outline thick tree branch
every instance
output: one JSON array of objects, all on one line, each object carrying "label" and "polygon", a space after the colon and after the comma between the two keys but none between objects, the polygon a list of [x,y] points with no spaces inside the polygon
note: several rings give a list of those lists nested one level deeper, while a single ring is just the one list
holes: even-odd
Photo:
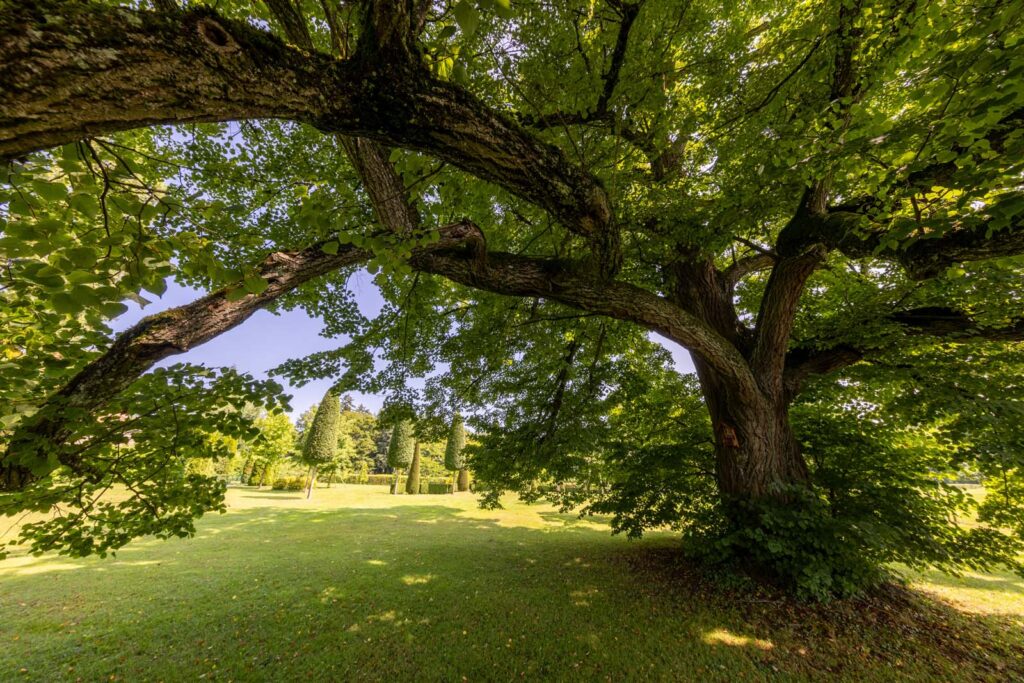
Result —
[{"label": "thick tree branch", "polygon": [[223,18],[205,7],[172,15],[76,2],[45,1],[7,4],[0,11],[0,81],[5,97],[0,117],[0,159],[8,159],[101,133],[161,124],[265,118],[282,118],[308,123],[323,131],[365,137],[386,144],[424,151],[543,207],[571,231],[588,239],[600,272],[607,277],[617,270],[622,257],[607,192],[591,174],[569,162],[559,149],[536,139],[508,116],[490,107],[458,85],[434,79],[412,51],[407,2],[376,0],[365,10],[368,27],[353,59],[343,60],[286,46],[265,31]]},{"label": "thick tree branch", "polygon": [[[340,135],[339,139],[356,171],[370,195],[371,201],[380,222],[392,232],[401,235],[409,235],[418,226],[419,218],[413,205],[409,200],[402,180],[389,161],[389,150],[374,141]],[[265,0],[269,10],[289,40],[299,47],[312,51],[314,47],[307,23],[298,6],[293,0]]]},{"label": "thick tree branch", "polygon": [[697,317],[658,295],[626,282],[601,280],[573,263],[552,259],[542,259],[488,251],[485,261],[446,251],[436,251],[412,257],[411,264],[417,270],[440,275],[455,282],[474,288],[510,296],[536,297],[558,302],[577,309],[639,324],[696,353],[720,373],[731,378],[746,392],[757,393],[756,385],[745,360],[734,345]]},{"label": "thick tree branch", "polygon": [[[827,216],[828,197],[832,184],[832,170],[828,169],[805,193],[793,219],[780,232],[776,247],[780,257],[772,271],[762,298],[757,321],[755,343],[751,362],[763,390],[771,396],[782,397],[785,391],[783,376],[787,349],[802,292],[807,280],[827,255],[827,248],[816,240],[806,240],[807,236],[818,235]],[[860,2],[842,3],[839,9],[837,36],[830,91],[830,101],[839,105],[839,120],[827,123],[827,127],[839,134],[849,126],[852,101],[858,96],[858,79],[855,67],[855,56],[861,36],[855,25],[855,16],[861,12]]]},{"label": "thick tree branch", "polygon": [[179,4],[178,0],[152,0],[153,7],[159,11],[171,13],[180,11],[181,7]]},{"label": "thick tree branch", "polygon": [[734,287],[741,280],[748,275],[752,273],[769,269],[774,265],[777,259],[772,254],[764,253],[753,254],[739,259],[725,269],[722,274],[725,281],[730,288]]},{"label": "thick tree branch", "polygon": [[887,228],[865,231],[864,217],[856,213],[836,211],[830,214],[823,224],[822,232],[826,244],[851,258],[874,258],[898,262],[912,280],[923,280],[936,277],[954,264],[1024,254],[1024,221],[1019,217],[1011,224],[994,232],[986,222],[970,227],[954,228],[935,237],[922,236],[905,248],[890,245],[886,238]]},{"label": "thick tree branch", "polygon": [[295,45],[309,51],[314,51],[314,46],[307,23],[298,6],[293,0],[263,0],[267,7],[289,40]]},{"label": "thick tree branch", "polygon": [[[890,315],[888,320],[901,326],[908,335],[933,337],[937,339],[1007,342],[1024,342],[1024,318],[1019,318],[1003,326],[993,327],[981,325],[963,312],[943,307],[922,307],[897,312]],[[848,344],[841,344],[830,348],[820,349],[797,347],[790,351],[786,358],[785,385],[787,396],[792,397],[798,394],[804,382],[811,376],[829,374],[862,360],[891,350],[891,344],[875,347],[859,347]]]},{"label": "thick tree branch", "polygon": [[[276,252],[266,257],[255,270],[267,283],[266,289],[258,294],[248,294],[236,300],[232,293],[241,285],[228,286],[191,303],[144,319],[118,336],[109,349],[79,372],[58,392],[48,399],[34,416],[14,433],[0,467],[0,490],[24,486],[46,466],[47,456],[64,443],[75,419],[98,410],[160,360],[188,351],[241,324],[255,312],[304,283],[332,271],[369,260],[371,252],[342,244],[335,255],[325,252],[321,243],[297,252]],[[413,253],[470,246],[472,254],[479,253],[482,236],[476,225],[465,221],[440,227],[441,240],[419,249]],[[68,467],[77,467],[74,461],[61,461]]]}]

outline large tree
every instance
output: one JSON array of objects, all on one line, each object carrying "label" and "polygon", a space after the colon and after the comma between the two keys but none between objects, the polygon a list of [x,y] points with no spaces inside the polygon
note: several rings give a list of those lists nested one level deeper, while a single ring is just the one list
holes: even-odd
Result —
[{"label": "large tree", "polygon": [[[74,420],[100,413],[155,362],[213,338],[263,307],[300,307],[324,317],[329,333],[350,333],[353,344],[281,367],[295,381],[342,373],[348,386],[393,391],[395,402],[414,400],[404,382],[446,362],[452,372],[431,382],[418,399],[435,407],[487,402],[512,420],[488,422],[492,441],[473,462],[505,457],[493,486],[527,486],[539,467],[553,469],[568,426],[591,420],[634,369],[664,387],[666,359],[645,337],[649,331],[691,352],[709,421],[713,475],[723,515],[734,528],[759,527],[763,505],[794,508],[817,491],[815,454],[803,451],[789,411],[809,386],[840,381],[855,367],[881,362],[911,374],[918,360],[942,347],[979,350],[949,354],[951,374],[994,353],[1018,354],[1024,334],[1019,287],[1024,239],[1021,157],[1024,122],[1023,10],[1017,2],[864,0],[806,3],[762,1],[727,7],[697,0],[621,0],[549,2],[382,0],[313,3],[224,1],[213,6],[43,0],[0,8],[0,158],[7,160],[5,316],[45,322],[46,341],[17,337],[8,375],[28,376],[56,352],[64,359],[42,383],[7,391],[28,408],[3,416],[8,445],[0,468],[6,488],[23,491],[57,471],[80,472],[89,465],[73,445]],[[211,291],[193,304],[150,318],[111,340],[102,321],[121,300],[170,276]],[[375,321],[364,320],[343,289],[348,273],[366,263],[388,302]],[[77,274],[96,265],[108,276],[101,283]]]}]

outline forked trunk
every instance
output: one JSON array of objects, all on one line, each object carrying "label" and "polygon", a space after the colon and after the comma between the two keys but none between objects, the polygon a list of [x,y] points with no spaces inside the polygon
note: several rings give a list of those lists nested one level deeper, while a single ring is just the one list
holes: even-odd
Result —
[{"label": "forked trunk", "polygon": [[809,471],[789,422],[788,406],[783,399],[774,400],[762,394],[751,396],[739,392],[724,378],[698,361],[697,367],[704,397],[711,419],[714,433],[716,461],[715,468],[720,494],[728,501],[749,501],[774,500],[783,502],[791,499],[795,490],[810,485]]}]

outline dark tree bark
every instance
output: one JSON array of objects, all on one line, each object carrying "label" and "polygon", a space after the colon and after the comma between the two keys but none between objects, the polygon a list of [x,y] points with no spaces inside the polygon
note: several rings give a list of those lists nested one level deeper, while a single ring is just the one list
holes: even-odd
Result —
[{"label": "dark tree bark", "polygon": [[423,63],[408,26],[402,27],[409,7],[398,0],[369,1],[364,36],[352,58],[344,59],[288,46],[268,32],[224,18],[207,8],[171,13],[139,11],[62,0],[40,0],[34,3],[13,3],[0,8],[0,83],[6,99],[0,113],[0,161],[98,134],[152,125],[268,118],[282,118],[309,123],[324,132],[346,134],[429,153],[549,210],[566,228],[588,240],[599,273],[613,275],[621,261],[619,238],[606,191],[594,176],[568,161],[559,148],[536,138],[506,114],[495,110],[460,86],[433,78]]}]

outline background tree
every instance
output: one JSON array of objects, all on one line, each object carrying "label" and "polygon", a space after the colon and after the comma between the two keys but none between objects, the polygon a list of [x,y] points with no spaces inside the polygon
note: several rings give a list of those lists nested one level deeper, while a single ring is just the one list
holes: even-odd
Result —
[{"label": "background tree", "polygon": [[400,419],[393,429],[387,452],[387,465],[394,469],[395,477],[392,489],[392,494],[398,494],[399,488],[400,474],[402,470],[410,466],[413,460],[414,452],[414,440],[412,422],[407,419]]},{"label": "background tree", "polygon": [[249,477],[242,482],[255,486],[267,486],[272,485],[283,461],[293,454],[296,440],[295,429],[288,415],[281,411],[264,413],[254,420],[255,429],[254,436],[246,445],[247,452],[253,461]]},{"label": "background tree", "polygon": [[359,471],[365,463],[368,468],[376,465],[375,459],[377,448],[376,438],[379,431],[376,417],[368,410],[362,406],[354,406],[349,399],[347,408],[343,403],[339,429],[339,458],[346,463],[346,469],[353,471]]},{"label": "background tree", "polygon": [[306,497],[311,498],[319,467],[330,464],[336,460],[338,447],[338,437],[340,417],[340,409],[338,396],[333,389],[329,389],[318,406],[312,422],[306,435],[302,453],[302,459],[309,467]]},{"label": "background tree", "polygon": [[[713,451],[712,498],[702,497],[704,546],[798,586],[805,581],[792,557],[811,558],[821,570],[809,590],[846,592],[868,580],[820,541],[833,532],[824,462],[832,446],[801,433],[802,401],[828,419],[839,419],[864,365],[883,363],[911,381],[924,358],[962,359],[942,366],[1000,423],[1011,419],[968,378],[989,356],[1020,356],[1024,199],[1021,195],[1023,18],[1017,2],[871,0],[783,4],[761,0],[737,6],[669,0],[539,3],[379,0],[334,4],[222,1],[215,9],[43,0],[0,7],[1,157],[5,162],[3,257],[3,439],[0,480],[25,505],[44,505],[50,476],[94,474],[70,436],[126,395],[154,364],[240,324],[259,307],[300,307],[323,318],[329,334],[351,342],[276,369],[297,382],[332,376],[346,389],[381,392],[424,413],[472,406],[474,471],[491,492],[544,490],[556,474],[580,474],[622,455],[614,412],[634,403],[658,411],[641,422],[705,417],[632,396],[633,385],[670,383],[671,359],[648,339],[651,332],[690,352],[696,369]],[[208,290],[210,295],[113,336],[104,321],[145,290],[160,293],[167,277]],[[949,547],[951,562],[1017,563],[1007,532],[989,523],[969,530],[950,520],[941,531],[960,540]],[[968,465],[989,480],[1020,467],[1019,451],[974,448],[965,423],[957,455],[945,450],[935,476]],[[372,271],[386,303],[374,320],[365,320],[345,288],[348,275],[362,264]],[[685,440],[643,452],[644,458],[673,449],[680,477],[705,451]],[[937,494],[919,477],[901,493],[925,503]]]},{"label": "background tree", "polygon": [[419,494],[420,490],[420,467],[421,463],[420,450],[420,443],[417,438],[414,442],[413,453],[405,486],[405,490],[407,494]]},{"label": "background tree", "polygon": [[[445,468],[453,473],[452,491],[455,491],[462,471],[466,466],[464,453],[465,443],[465,435],[464,422],[460,414],[456,413],[451,424],[445,449],[444,462]],[[467,489],[459,487],[460,492]]]}]

